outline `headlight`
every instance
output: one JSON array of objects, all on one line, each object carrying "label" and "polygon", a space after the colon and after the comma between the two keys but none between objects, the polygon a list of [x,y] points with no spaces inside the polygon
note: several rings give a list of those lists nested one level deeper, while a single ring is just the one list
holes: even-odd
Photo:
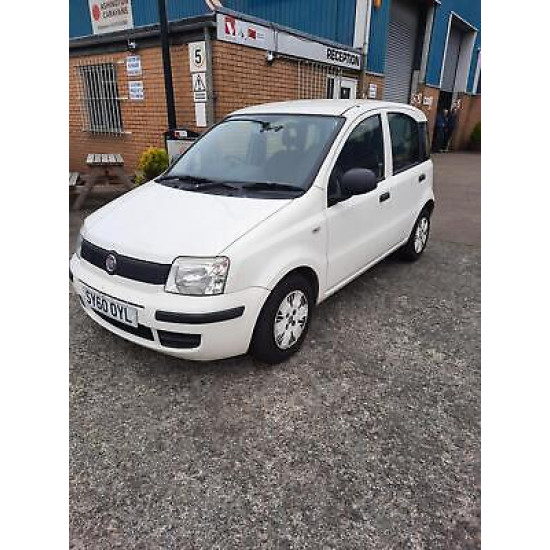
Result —
[{"label": "headlight", "polygon": [[75,252],[78,258],[81,258],[81,252],[82,242],[83,238],[81,232],[79,232],[76,243],[76,248]]},{"label": "headlight", "polygon": [[165,287],[166,292],[188,295],[218,295],[223,293],[226,281],[230,263],[228,257],[203,258],[181,257],[176,259],[172,265]]}]

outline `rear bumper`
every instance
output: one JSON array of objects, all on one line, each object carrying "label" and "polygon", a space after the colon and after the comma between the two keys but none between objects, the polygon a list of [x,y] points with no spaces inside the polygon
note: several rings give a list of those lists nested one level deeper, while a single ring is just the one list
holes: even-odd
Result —
[{"label": "rear bumper", "polygon": [[[164,292],[163,286],[143,283],[111,275],[74,255],[70,262],[70,278],[84,310],[95,322],[122,338],[156,351],[177,357],[193,360],[215,360],[247,353],[258,314],[269,293],[267,289],[254,287],[235,293],[216,296],[181,296]],[[134,328],[112,320],[88,307],[82,297],[84,285],[120,301],[128,303],[137,308],[139,326]]]}]

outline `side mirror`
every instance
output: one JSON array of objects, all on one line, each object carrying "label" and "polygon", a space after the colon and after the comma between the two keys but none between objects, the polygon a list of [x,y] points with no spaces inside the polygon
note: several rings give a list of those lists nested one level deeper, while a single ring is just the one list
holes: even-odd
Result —
[{"label": "side mirror", "polygon": [[377,178],[372,170],[364,168],[353,168],[344,173],[341,180],[340,189],[343,198],[345,199],[357,195],[365,194],[374,190],[377,188]]}]

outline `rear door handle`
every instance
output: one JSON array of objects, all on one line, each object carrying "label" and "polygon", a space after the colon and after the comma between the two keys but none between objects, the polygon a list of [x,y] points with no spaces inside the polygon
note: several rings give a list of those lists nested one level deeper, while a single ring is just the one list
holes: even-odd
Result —
[{"label": "rear door handle", "polygon": [[426,179],[426,175],[425,174],[421,174],[418,179],[419,182],[421,182],[425,180]]},{"label": "rear door handle", "polygon": [[390,197],[390,192],[383,192],[379,197],[379,202],[381,203],[389,199]]}]

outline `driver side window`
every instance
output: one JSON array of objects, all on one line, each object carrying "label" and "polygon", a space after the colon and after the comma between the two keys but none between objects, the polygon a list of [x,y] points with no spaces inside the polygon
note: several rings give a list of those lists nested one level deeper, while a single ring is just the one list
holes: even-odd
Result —
[{"label": "driver side window", "polygon": [[384,145],[381,118],[379,114],[368,118],[358,124],[349,137],[340,154],[334,168],[343,173],[352,168],[364,168],[372,170],[380,182],[384,177]]},{"label": "driver side window", "polygon": [[384,145],[382,124],[380,115],[376,115],[368,118],[357,125],[350,135],[346,143],[340,153],[331,175],[329,183],[329,195],[336,193],[339,186],[339,181],[344,173],[352,168],[364,168],[372,170],[376,176],[378,181],[383,180],[385,176]]}]

